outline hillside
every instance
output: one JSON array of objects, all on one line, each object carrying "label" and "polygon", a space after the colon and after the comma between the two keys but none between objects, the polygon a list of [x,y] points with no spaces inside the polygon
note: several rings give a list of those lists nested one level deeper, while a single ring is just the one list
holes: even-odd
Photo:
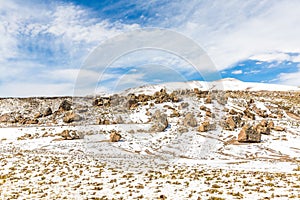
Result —
[{"label": "hillside", "polygon": [[300,88],[288,86],[259,83],[248,83],[233,79],[223,79],[215,82],[192,81],[143,86],[103,97],[98,96],[90,97],[24,98],[4,98],[0,100],[0,144],[1,148],[0,163],[0,192],[6,198],[15,199],[19,197],[28,198],[59,198],[67,197],[85,199],[95,198],[104,199],[120,198],[127,199],[160,199],[212,199],[217,197],[226,199],[243,198],[300,198],[299,178],[300,168]]}]

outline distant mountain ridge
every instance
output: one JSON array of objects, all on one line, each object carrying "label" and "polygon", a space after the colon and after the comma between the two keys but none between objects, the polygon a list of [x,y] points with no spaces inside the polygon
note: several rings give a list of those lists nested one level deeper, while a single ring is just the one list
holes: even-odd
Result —
[{"label": "distant mountain ridge", "polygon": [[205,91],[210,90],[231,90],[238,91],[236,90],[247,91],[300,91],[300,88],[296,86],[292,86],[276,84],[263,83],[249,82],[244,82],[234,78],[226,78],[211,82],[205,81],[199,81],[177,82],[171,82],[159,84],[150,85],[146,85],[135,88],[130,88],[120,93],[123,94],[136,93],[140,93],[151,94],[161,89],[165,89],[170,92],[175,90],[190,89],[198,88]]}]

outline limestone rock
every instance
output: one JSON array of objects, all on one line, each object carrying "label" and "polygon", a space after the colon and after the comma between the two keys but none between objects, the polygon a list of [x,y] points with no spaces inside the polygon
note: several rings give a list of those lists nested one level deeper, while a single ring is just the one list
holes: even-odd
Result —
[{"label": "limestone rock", "polygon": [[80,121],[82,118],[80,115],[76,114],[72,111],[70,111],[66,113],[63,118],[63,122],[68,123]]},{"label": "limestone rock", "polygon": [[112,142],[116,142],[120,141],[121,137],[121,134],[115,130],[112,130],[110,136],[110,140],[108,141]]},{"label": "limestone rock", "polygon": [[26,120],[25,124],[38,124],[39,123],[38,119],[30,119]]},{"label": "limestone rock", "polygon": [[241,142],[250,142],[248,143],[257,142],[261,142],[261,134],[258,132],[257,131],[254,126],[249,125],[245,125],[242,129],[238,135],[238,141]]},{"label": "limestone rock", "polygon": [[194,114],[190,113],[187,113],[184,119],[183,120],[183,125],[186,126],[192,127],[196,127],[198,123],[197,122],[196,118],[195,118]]},{"label": "limestone rock", "polygon": [[67,100],[63,100],[60,105],[59,107],[59,111],[68,111],[72,109],[71,105],[72,107],[72,104]]},{"label": "limestone rock", "polygon": [[233,116],[228,116],[230,117],[226,117],[228,118],[226,119],[224,124],[223,127],[225,130],[234,131],[237,126],[237,125],[234,119],[233,120]]},{"label": "limestone rock", "polygon": [[211,104],[212,102],[211,96],[209,95],[208,95],[205,100],[206,105],[207,104]]},{"label": "limestone rock", "polygon": [[150,129],[151,132],[161,132],[165,130],[168,126],[168,122],[167,115],[160,112],[160,110],[156,110],[151,120],[153,123],[152,127]]},{"label": "limestone rock", "polygon": [[63,130],[62,132],[57,135],[61,136],[64,140],[70,140],[79,139],[83,138],[83,135],[78,132],[79,131],[71,130]]},{"label": "limestone rock", "polygon": [[34,118],[39,118],[43,116],[40,112],[38,112],[34,114]]},{"label": "limestone rock", "polygon": [[281,131],[279,132],[284,131],[285,131],[285,128],[284,128],[280,126],[275,126],[273,129],[276,131]]},{"label": "limestone rock", "polygon": [[274,122],[272,121],[270,121],[267,126],[268,128],[273,129],[274,127]]},{"label": "limestone rock", "polygon": [[204,123],[203,121],[199,127],[198,126],[198,131],[201,132],[205,132],[210,130],[210,123],[208,121],[204,121]]},{"label": "limestone rock", "polygon": [[52,109],[49,107],[44,111],[43,116],[46,117],[52,114]]},{"label": "limestone rock", "polygon": [[252,120],[255,120],[255,114],[253,113],[248,109],[244,110],[244,116]]},{"label": "limestone rock", "polygon": [[11,118],[12,117],[8,114],[4,114],[0,116],[0,122],[4,123],[2,122],[8,122]]}]

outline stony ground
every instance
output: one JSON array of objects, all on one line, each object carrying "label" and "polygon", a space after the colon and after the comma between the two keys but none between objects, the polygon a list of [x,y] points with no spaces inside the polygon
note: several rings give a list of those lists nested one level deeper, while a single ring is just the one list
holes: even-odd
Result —
[{"label": "stony ground", "polygon": [[50,98],[31,98],[23,99],[9,98],[0,100],[0,164],[0,195],[2,199],[281,199],[300,199],[300,116],[300,93],[295,91],[276,92],[258,91],[202,91],[198,88],[172,91],[161,90],[145,92],[144,87],[142,92],[138,90],[108,97],[72,98],[68,97]]}]

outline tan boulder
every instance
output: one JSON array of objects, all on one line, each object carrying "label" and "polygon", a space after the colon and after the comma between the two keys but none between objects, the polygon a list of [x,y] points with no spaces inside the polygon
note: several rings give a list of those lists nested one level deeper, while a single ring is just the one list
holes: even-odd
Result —
[{"label": "tan boulder", "polygon": [[52,114],[52,109],[49,107],[44,111],[43,116],[44,117],[46,117]]},{"label": "tan boulder", "polygon": [[275,126],[273,121],[270,121],[267,126],[268,128],[273,129],[274,127]]},{"label": "tan boulder", "polygon": [[198,125],[197,121],[194,115],[195,114],[189,113],[188,112],[183,120],[183,124],[184,126],[195,127]]},{"label": "tan boulder", "polygon": [[276,131],[281,131],[279,132],[284,131],[286,130],[286,129],[280,126],[275,126],[273,129]]},{"label": "tan boulder", "polygon": [[63,118],[63,122],[68,123],[80,121],[82,118],[81,116],[77,114],[72,111],[70,111],[66,113]]},{"label": "tan boulder", "polygon": [[108,141],[112,142],[116,142],[120,141],[121,137],[121,134],[115,130],[112,130],[110,136],[110,140]]},{"label": "tan boulder", "polygon": [[63,130],[62,132],[57,135],[61,136],[64,140],[70,140],[79,139],[83,138],[83,135],[78,132],[79,131],[73,130]]},{"label": "tan boulder", "polygon": [[168,126],[168,122],[167,115],[163,113],[162,114],[160,110],[156,110],[154,114],[151,119],[151,120],[153,123],[152,127],[150,129],[151,132],[161,132],[165,130]]},{"label": "tan boulder", "polygon": [[72,107],[70,106],[72,106],[71,102],[70,102],[67,100],[63,100],[60,105],[59,107],[59,111],[68,111],[72,109]]},{"label": "tan boulder", "polygon": [[208,121],[204,121],[204,123],[203,121],[199,127],[198,126],[198,131],[201,132],[205,132],[210,130],[210,123]]},{"label": "tan boulder", "polygon": [[253,126],[249,125],[245,125],[242,129],[238,135],[238,141],[241,142],[250,142],[248,143],[257,142],[261,142],[261,134],[258,132],[257,131]]}]

